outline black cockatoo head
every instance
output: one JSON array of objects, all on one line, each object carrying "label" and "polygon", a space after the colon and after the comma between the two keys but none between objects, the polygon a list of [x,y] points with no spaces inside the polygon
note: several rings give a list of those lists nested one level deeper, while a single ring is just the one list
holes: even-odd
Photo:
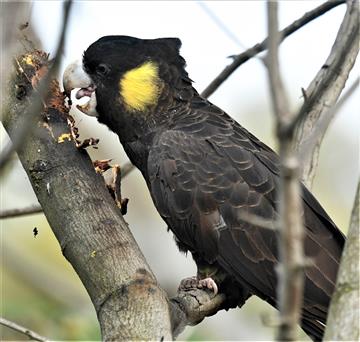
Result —
[{"label": "black cockatoo head", "polygon": [[178,38],[142,39],[126,36],[105,36],[95,42],[84,52],[83,59],[68,66],[64,72],[63,81],[65,92],[69,95],[73,89],[80,88],[76,95],[77,99],[89,95],[90,101],[82,106],[77,107],[86,114],[100,117],[98,121],[111,125],[111,121],[118,115],[129,113],[155,113],[154,109],[169,98],[169,90],[176,89],[180,91],[180,98],[182,89],[191,86],[191,81],[187,76],[185,69],[185,60],[178,54],[182,43]]}]

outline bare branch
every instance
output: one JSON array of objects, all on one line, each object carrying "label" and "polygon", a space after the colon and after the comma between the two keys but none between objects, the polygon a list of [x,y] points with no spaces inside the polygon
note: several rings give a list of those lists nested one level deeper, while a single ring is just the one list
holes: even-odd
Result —
[{"label": "bare branch", "polygon": [[[337,109],[342,105],[343,101],[331,110],[327,109],[333,107],[343,88],[350,71],[354,64],[359,48],[359,16],[358,3],[354,1],[349,1],[347,10],[332,50],[325,65],[317,75],[305,93],[305,102],[297,115],[291,119],[286,102],[280,79],[279,69],[276,62],[277,56],[275,9],[277,3],[273,2],[269,3],[269,50],[268,69],[274,107],[278,112],[278,134],[282,174],[280,206],[281,222],[280,246],[281,266],[279,274],[278,297],[281,317],[278,335],[278,340],[296,340],[296,325],[301,307],[303,287],[303,269],[305,265],[303,253],[303,230],[302,226],[299,179],[299,165],[292,148],[293,142],[296,141],[298,149],[308,139],[310,143],[308,149],[310,155],[303,155],[304,170],[303,177],[311,184],[317,163],[317,156],[311,148],[316,145],[318,149],[323,136]],[[355,90],[355,83],[346,95],[344,101]],[[312,139],[316,139],[316,143],[311,143]],[[301,132],[296,137],[295,132]],[[309,134],[313,132],[313,137]]]},{"label": "bare branch", "polygon": [[40,113],[49,95],[50,84],[53,77],[57,72],[60,62],[63,48],[65,41],[67,26],[71,8],[72,2],[73,1],[69,0],[64,2],[64,6],[62,27],[54,59],[51,68],[47,74],[36,88],[36,93],[30,103],[31,104],[24,115],[22,121],[18,123],[17,132],[15,136],[13,136],[12,141],[7,144],[0,155],[0,173],[14,152],[22,146],[31,132],[30,127],[33,127],[33,123],[36,119],[36,115]]},{"label": "bare branch", "polygon": [[[168,340],[172,339],[168,302],[165,294],[158,284],[151,270],[136,243],[105,185],[102,176],[96,173],[90,159],[84,150],[79,151],[73,140],[60,142],[58,138],[66,134],[71,135],[68,124],[67,109],[63,104],[64,96],[60,91],[57,83],[52,82],[51,98],[45,115],[37,115],[34,131],[25,145],[17,152],[50,225],[61,246],[64,255],[78,274],[89,294],[96,311],[104,340],[133,340],[144,339],[158,340],[163,339]],[[11,90],[6,101],[4,126],[12,139],[17,132],[16,124],[22,117],[28,102],[26,98],[18,99]],[[31,96],[32,87],[22,73],[18,73],[10,83],[11,89],[15,89],[16,85],[20,83],[24,84],[27,96]],[[23,66],[31,72],[31,65]],[[33,66],[33,73],[38,69]],[[18,59],[24,64],[23,58]]]},{"label": "bare branch", "polygon": [[24,335],[25,335],[31,339],[36,341],[45,342],[49,341],[50,340],[46,338],[29,329],[26,328],[14,322],[8,320],[2,317],[0,317],[0,324],[18,332]]},{"label": "bare branch", "polygon": [[196,2],[200,7],[207,15],[218,27],[221,30],[225,33],[227,37],[240,47],[241,49],[245,49],[246,48],[244,44],[240,41],[236,34],[233,33],[227,26],[210,8],[206,3],[207,2],[200,1],[196,1]]},{"label": "bare branch", "polygon": [[42,207],[38,205],[28,207],[19,209],[13,209],[5,210],[0,212],[0,219],[4,219],[17,217],[22,216],[35,214],[43,212]]},{"label": "bare branch", "polygon": [[263,228],[272,230],[276,230],[279,229],[279,223],[276,218],[275,220],[271,220],[265,219],[263,217],[249,213],[250,212],[242,211],[244,212],[240,212],[239,218],[243,221],[251,224],[252,225]]},{"label": "bare branch", "polygon": [[268,30],[269,36],[268,44],[267,67],[275,116],[277,120],[277,134],[280,152],[281,174],[279,194],[280,204],[279,212],[280,216],[279,252],[280,260],[278,267],[278,287],[277,297],[280,319],[277,337],[279,341],[292,341],[297,339],[296,333],[302,305],[304,277],[303,270],[305,264],[303,248],[303,224],[301,215],[302,209],[302,201],[300,196],[299,167],[297,159],[292,150],[292,136],[280,134],[283,128],[292,122],[293,118],[290,112],[286,94],[283,85],[280,72],[278,53],[280,38],[278,30],[277,1],[268,1]]},{"label": "bare branch", "polygon": [[360,293],[359,286],[360,272],[359,253],[360,247],[359,238],[360,234],[359,209],[360,183],[359,179],[354,204],[352,211],[349,230],[340,265],[339,270],[336,287],[331,303],[324,340],[331,341],[359,341],[360,335],[359,327],[360,311]]},{"label": "bare branch", "polygon": [[[342,23],[331,51],[326,61],[313,80],[306,91],[307,97],[305,102],[299,112],[296,120],[291,126],[287,127],[285,133],[291,134],[297,124],[295,151],[299,151],[317,125],[320,119],[328,109],[334,106],[344,87],[349,74],[353,67],[359,51],[359,2],[355,0],[350,0]],[[311,188],[317,167],[320,147],[325,131],[325,129],[316,133],[317,143],[313,144],[307,155],[302,158],[303,169],[302,172],[302,179],[309,189]],[[326,127],[331,120],[332,116],[330,116]]]},{"label": "bare branch", "polygon": [[195,325],[201,322],[205,317],[213,315],[220,309],[226,298],[224,294],[217,294],[215,297],[212,291],[196,289],[192,289],[187,291],[178,292],[177,296],[170,300],[171,316],[172,320],[173,336],[175,338],[182,332],[187,325]]},{"label": "bare branch", "polygon": [[[267,38],[262,41],[263,42],[257,44],[240,54],[235,56],[232,63],[224,68],[222,72],[211,82],[201,94],[201,96],[207,98],[212,95],[225,80],[240,66],[267,48]],[[337,6],[346,2],[345,0],[330,0],[321,5],[314,9],[304,14],[302,17],[295,21],[280,32],[280,40],[282,41],[296,31],[315,19]]]},{"label": "bare branch", "polygon": [[359,85],[360,78],[357,78],[353,83],[336,104],[336,105],[332,107],[328,110],[323,113],[318,122],[315,126],[314,129],[299,148],[299,156],[301,160],[312,153],[313,150],[320,138],[324,136],[330,124],[333,119],[339,112],[347,101],[353,94]]},{"label": "bare branch", "polygon": [[289,108],[289,104],[288,100],[281,77],[280,72],[278,49],[280,42],[280,34],[278,30],[277,5],[276,0],[272,3],[268,2],[268,32],[269,36],[268,41],[268,54],[266,60],[268,70],[271,93],[274,113],[280,126],[287,124],[285,123],[292,120]]}]

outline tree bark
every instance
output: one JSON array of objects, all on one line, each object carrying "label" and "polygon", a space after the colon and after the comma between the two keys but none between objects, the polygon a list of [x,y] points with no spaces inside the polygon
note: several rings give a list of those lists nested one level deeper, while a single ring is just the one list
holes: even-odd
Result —
[{"label": "tree bark", "polygon": [[359,181],[352,212],[350,226],[339,270],[336,288],[332,300],[328,316],[326,333],[324,340],[337,341],[359,341],[360,335],[359,323],[360,317],[360,297],[359,285],[360,273],[359,254],[360,246],[359,237],[360,235],[359,208],[360,182]]},{"label": "tree bark", "polygon": [[[304,104],[300,110],[298,118],[302,122],[297,127],[295,150],[300,151],[302,146],[310,139],[321,117],[330,113],[328,109],[334,106],[340,95],[347,81],[349,74],[353,67],[359,51],[359,2],[356,0],[347,0],[347,10],[330,53],[327,59],[305,92]],[[311,147],[306,150],[306,154],[301,155],[302,165],[302,179],[304,184],[311,190],[318,163],[320,147],[328,125],[320,132],[316,131],[315,143]]]},{"label": "tree bark", "polygon": [[[68,110],[63,104],[64,99],[55,80],[52,84],[52,96],[44,113],[37,115],[36,125],[34,132],[18,151],[18,155],[51,227],[59,242],[64,255],[74,268],[86,288],[93,303],[100,323],[103,340],[111,341],[128,340],[168,340],[172,338],[168,301],[164,292],[160,287],[113,200],[106,188],[102,177],[95,173],[93,165],[86,151],[77,149],[71,137],[67,121]],[[38,52],[19,58],[22,70],[18,69],[16,74],[9,84],[9,90],[6,102],[4,126],[13,140],[30,100],[36,75],[46,64],[46,54]],[[60,137],[67,137],[62,143]]]}]

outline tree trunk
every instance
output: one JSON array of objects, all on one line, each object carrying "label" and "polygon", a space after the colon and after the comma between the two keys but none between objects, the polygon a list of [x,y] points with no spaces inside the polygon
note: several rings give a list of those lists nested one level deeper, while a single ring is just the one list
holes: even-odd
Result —
[{"label": "tree trunk", "polygon": [[[85,150],[77,150],[67,123],[68,109],[63,105],[64,97],[60,91],[57,82],[53,81],[50,100],[44,113],[38,115],[33,133],[17,152],[50,225],[59,242],[64,255],[74,268],[87,290],[93,303],[100,323],[103,340],[170,340],[172,337],[168,302],[165,294],[159,286],[152,272],[121,215],[119,210],[106,188],[102,176],[96,173],[89,157]],[[24,119],[24,114],[32,101],[33,87],[47,64],[46,54],[38,52],[18,58],[19,64],[16,74],[9,84],[8,97],[6,101],[4,126],[12,139],[16,136],[17,129]]]}]

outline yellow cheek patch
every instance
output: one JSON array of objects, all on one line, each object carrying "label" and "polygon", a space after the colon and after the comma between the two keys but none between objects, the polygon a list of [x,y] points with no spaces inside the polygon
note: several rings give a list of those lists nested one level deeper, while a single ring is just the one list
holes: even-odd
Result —
[{"label": "yellow cheek patch", "polygon": [[119,87],[120,85],[120,94],[125,105],[129,111],[144,111],[150,107],[157,104],[160,93],[160,79],[158,73],[158,67],[156,63],[148,61],[138,67],[126,72],[120,80]]}]

